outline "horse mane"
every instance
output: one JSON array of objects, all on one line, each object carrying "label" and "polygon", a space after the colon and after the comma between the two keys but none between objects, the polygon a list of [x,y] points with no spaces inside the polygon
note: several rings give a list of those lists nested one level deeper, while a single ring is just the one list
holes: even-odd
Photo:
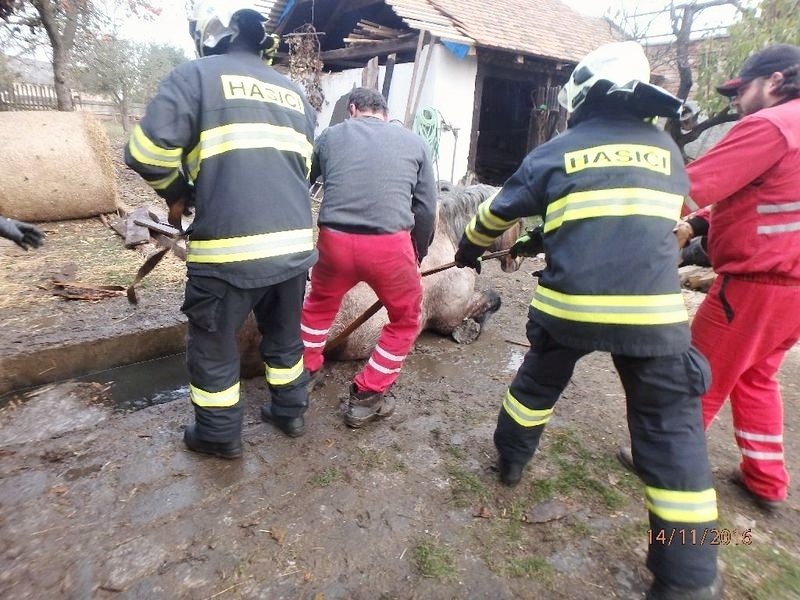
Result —
[{"label": "horse mane", "polygon": [[469,221],[477,211],[479,204],[489,198],[499,188],[484,184],[478,184],[467,186],[453,186],[439,192],[437,200],[437,227],[457,246]]}]

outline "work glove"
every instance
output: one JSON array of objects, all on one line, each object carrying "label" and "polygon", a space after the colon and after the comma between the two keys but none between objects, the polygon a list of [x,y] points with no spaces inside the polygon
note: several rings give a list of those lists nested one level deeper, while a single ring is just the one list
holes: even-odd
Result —
[{"label": "work glove", "polygon": [[12,219],[0,217],[0,236],[4,237],[13,241],[22,248],[27,251],[30,247],[37,248],[42,246],[45,235],[42,231],[30,224]]},{"label": "work glove", "polygon": [[469,267],[474,269],[479,275],[481,271],[481,256],[484,252],[485,248],[473,244],[466,239],[466,237],[462,237],[454,257],[454,261],[458,268]]},{"label": "work glove", "polygon": [[525,234],[517,239],[510,249],[509,253],[512,258],[523,257],[533,257],[544,251],[542,231],[541,225],[534,228],[526,230]]}]

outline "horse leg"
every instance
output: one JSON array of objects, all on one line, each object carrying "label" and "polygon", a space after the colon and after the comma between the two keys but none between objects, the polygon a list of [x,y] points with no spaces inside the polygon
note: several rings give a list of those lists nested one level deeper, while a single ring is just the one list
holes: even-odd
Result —
[{"label": "horse leg", "polygon": [[477,293],[472,296],[464,318],[460,324],[452,331],[451,336],[457,343],[468,344],[474,342],[479,336],[488,317],[493,314],[500,308],[501,302],[500,296],[493,290],[489,289]]}]

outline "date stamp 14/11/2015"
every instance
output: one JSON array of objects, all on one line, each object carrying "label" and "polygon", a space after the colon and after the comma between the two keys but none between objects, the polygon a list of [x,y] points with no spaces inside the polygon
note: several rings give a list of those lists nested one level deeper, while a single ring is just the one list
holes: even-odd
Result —
[{"label": "date stamp 14/11/2015", "polygon": [[667,545],[677,544],[684,545],[749,545],[753,542],[751,529],[705,528],[701,529],[687,528],[666,528],[657,530],[647,529],[648,545],[658,544]]}]

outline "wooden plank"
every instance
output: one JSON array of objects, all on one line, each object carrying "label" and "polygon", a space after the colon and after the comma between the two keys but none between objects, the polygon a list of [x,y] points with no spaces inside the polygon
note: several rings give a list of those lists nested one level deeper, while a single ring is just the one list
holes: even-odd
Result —
[{"label": "wooden plank", "polygon": [[396,60],[396,54],[392,52],[387,58],[385,69],[385,74],[382,89],[382,94],[384,98],[388,101],[389,94],[390,90],[394,67]]},{"label": "wooden plank", "polygon": [[415,47],[416,41],[412,39],[410,40],[392,40],[371,44],[359,45],[358,47],[344,48],[321,52],[319,56],[323,62],[331,62],[363,59],[375,56],[381,56],[411,50]]},{"label": "wooden plank", "polygon": [[406,121],[405,123],[406,127],[410,127],[413,120],[413,118],[417,111],[422,91],[424,87],[434,48],[437,41],[437,37],[433,36],[430,39],[423,69],[418,86],[417,87],[413,102],[409,108],[411,112],[407,112]]},{"label": "wooden plank", "polygon": [[379,68],[379,60],[377,56],[370,59],[365,67],[362,71],[362,87],[377,90],[378,86]]},{"label": "wooden plank", "polygon": [[424,30],[420,30],[417,42],[416,51],[412,73],[411,81],[409,87],[409,93],[406,106],[406,111],[404,121],[404,126],[410,128],[412,120],[413,101],[421,54],[424,43],[426,33]]}]

